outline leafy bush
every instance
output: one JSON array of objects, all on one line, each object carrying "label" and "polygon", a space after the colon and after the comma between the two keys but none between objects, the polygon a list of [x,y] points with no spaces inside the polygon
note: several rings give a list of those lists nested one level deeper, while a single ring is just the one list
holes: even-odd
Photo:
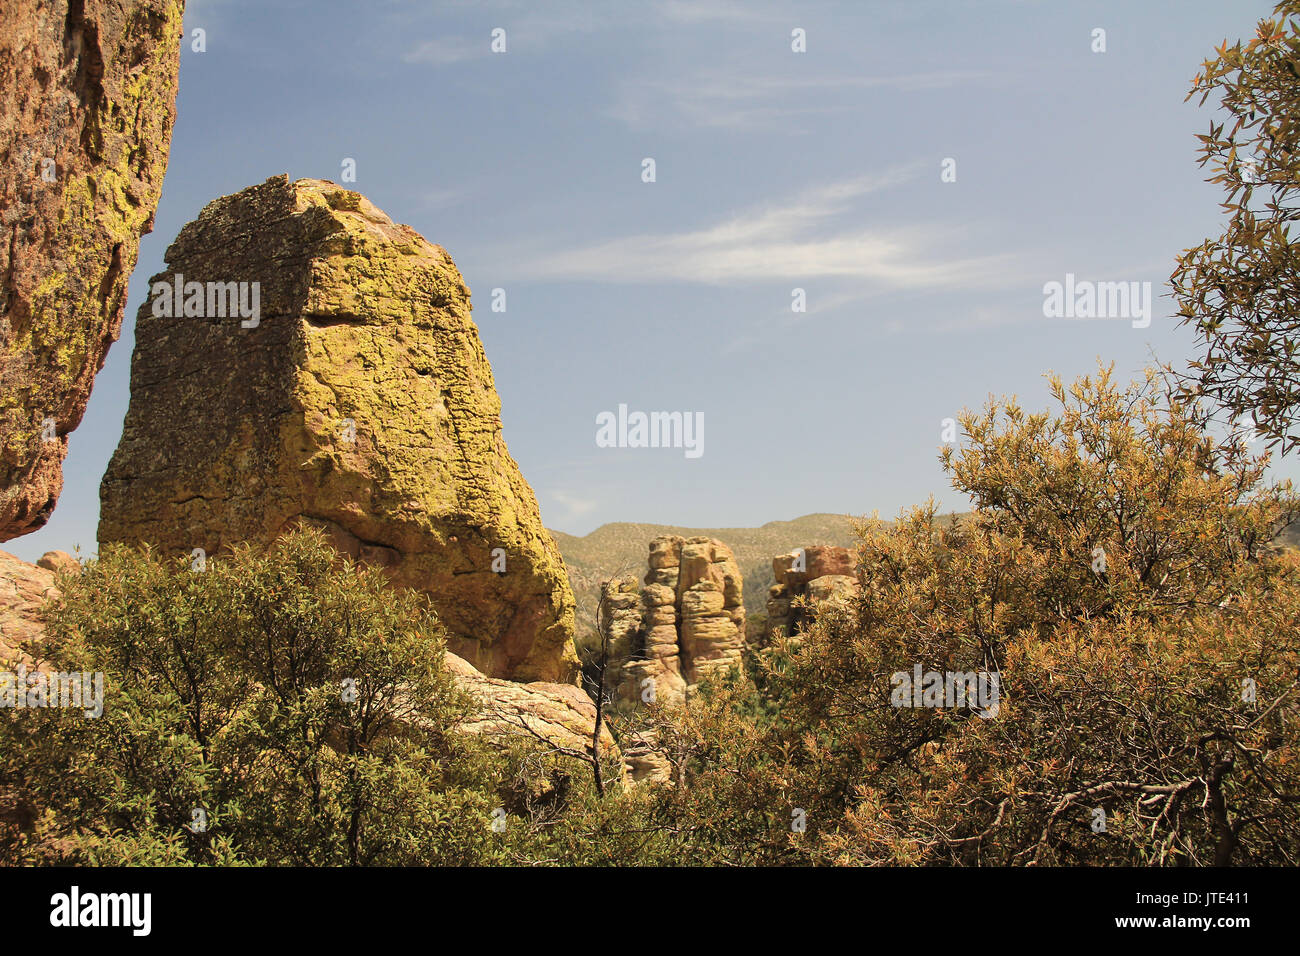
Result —
[{"label": "leafy bush", "polygon": [[[933,503],[860,529],[857,598],[821,607],[805,630],[748,654],[748,671],[705,683],[682,707],[653,703],[608,712],[623,746],[657,747],[672,784],[595,792],[587,762],[525,742],[500,751],[456,730],[469,706],[442,667],[443,639],[426,601],[340,559],[316,534],[293,534],[264,556],[244,549],[196,574],[147,552],[111,551],[67,584],[64,600],[51,608],[45,650],[56,670],[106,672],[108,708],[98,720],[59,710],[0,712],[0,822],[0,860],[68,863],[473,864],[1295,864],[1300,857],[1300,685],[1300,562],[1269,543],[1297,512],[1289,485],[1266,485],[1263,464],[1236,442],[1212,439],[1204,414],[1155,373],[1123,389],[1106,369],[1069,387],[1051,380],[1059,412],[1028,414],[1012,399],[962,417],[966,441],[941,462],[975,510],[957,522],[937,518]],[[922,671],[997,674],[1000,691],[996,716],[961,701],[895,707],[895,674]],[[500,812],[510,815],[503,833],[489,825]]]},{"label": "leafy bush", "polygon": [[545,791],[556,767],[535,753],[491,751],[456,729],[470,706],[442,666],[444,637],[424,597],[390,588],[380,575],[342,561],[317,533],[303,532],[284,537],[268,555],[242,548],[199,573],[147,551],[113,549],[66,583],[63,600],[50,608],[43,652],[54,671],[104,671],[106,708],[97,720],[67,710],[0,710],[0,786],[40,813],[33,824],[0,832],[0,852],[8,861],[101,864],[258,863],[308,865],[356,864],[475,863],[507,861],[528,838],[528,826],[492,832],[492,814],[515,789]]},{"label": "leafy bush", "polygon": [[[744,733],[743,694],[721,709],[716,700],[697,703],[697,737],[720,744],[695,756],[684,778],[690,791],[672,797],[695,824],[726,806],[727,819],[700,828],[714,857],[734,862],[1202,864],[1294,864],[1300,855],[1300,773],[1296,711],[1300,640],[1300,575],[1295,561],[1270,552],[1267,542],[1296,512],[1289,486],[1265,487],[1262,464],[1238,444],[1213,442],[1197,407],[1180,403],[1155,373],[1124,390],[1104,371],[1069,388],[1052,379],[1059,414],[1028,414],[1013,400],[964,417],[965,447],[942,455],[955,487],[973,499],[975,512],[953,525],[937,520],[933,504],[903,514],[897,525],[869,524],[860,531],[858,600],[847,608],[826,607],[810,629],[765,651],[760,680],[778,700],[779,716],[761,736]],[[922,671],[997,673],[1001,689],[998,715],[984,720],[971,706],[893,706],[894,673]],[[806,833],[791,825],[802,810]]]}]

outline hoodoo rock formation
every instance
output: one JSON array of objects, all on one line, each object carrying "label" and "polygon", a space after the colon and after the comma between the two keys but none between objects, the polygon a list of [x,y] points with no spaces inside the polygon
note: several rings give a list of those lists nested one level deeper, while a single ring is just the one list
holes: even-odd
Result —
[{"label": "hoodoo rock formation", "polygon": [[138,315],[129,407],[121,440],[101,485],[100,542],[150,543],[167,551],[215,553],[237,542],[267,543],[298,522],[324,529],[343,552],[386,569],[393,582],[429,593],[449,634],[449,648],[489,677],[570,683],[576,680],[573,597],[559,553],[541,521],[536,499],[505,446],[492,373],[470,314],[470,293],[449,255],[357,194],[328,182],[277,177],[211,203],[180,232]]},{"label": "hoodoo rock formation", "polygon": [[604,586],[602,615],[610,630],[610,667],[608,684],[621,699],[638,699],[651,679],[656,699],[675,699],[706,676],[742,666],[745,625],[742,576],[730,549],[716,538],[667,536],[658,537],[650,543],[648,572],[639,595],[630,581],[613,581]]},{"label": "hoodoo rock formation", "polygon": [[848,598],[858,591],[858,583],[854,574],[856,562],[852,551],[844,547],[817,545],[803,548],[774,557],[772,563],[775,583],[769,590],[767,605],[768,633],[778,632],[787,636],[793,635],[810,610],[823,601]]},{"label": "hoodoo rock formation", "polygon": [[80,424],[96,375],[120,330],[129,278],[136,263],[139,237],[151,230],[168,157],[177,90],[183,0],[0,0],[0,205],[0,534],[1,542],[40,528],[49,518],[61,493],[68,434]]}]

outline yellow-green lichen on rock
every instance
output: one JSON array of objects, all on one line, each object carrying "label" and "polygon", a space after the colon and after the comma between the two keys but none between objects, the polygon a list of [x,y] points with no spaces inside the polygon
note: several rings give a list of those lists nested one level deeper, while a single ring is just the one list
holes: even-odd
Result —
[{"label": "yellow-green lichen on rock", "polygon": [[59,498],[68,434],[80,423],[96,375],[120,331],[128,280],[136,261],[139,237],[150,230],[166,167],[175,112],[183,0],[0,0],[0,99],[0,224],[5,232],[0,247],[0,542],[43,527]]},{"label": "yellow-green lichen on rock", "polygon": [[577,677],[573,598],[562,560],[540,517],[536,499],[505,446],[492,373],[470,313],[469,291],[449,255],[357,194],[327,182],[280,177],[212,202],[182,231],[167,252],[168,270],[150,283],[245,283],[250,306],[255,282],[260,310],[255,323],[238,315],[158,316],[149,301],[138,312],[130,405],[122,439],[101,485],[100,542],[144,542],[187,554],[197,547],[212,555],[240,541],[267,542],[298,522],[323,528],[343,552],[385,569],[396,583],[429,592],[450,635],[450,649],[491,677],[572,683]]}]

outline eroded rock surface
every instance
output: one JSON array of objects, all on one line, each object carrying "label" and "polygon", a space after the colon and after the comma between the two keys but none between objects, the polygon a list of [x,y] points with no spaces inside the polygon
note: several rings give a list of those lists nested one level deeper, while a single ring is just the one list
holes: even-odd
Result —
[{"label": "eroded rock surface", "polygon": [[660,745],[657,734],[653,729],[633,734],[625,739],[623,749],[624,767],[628,782],[634,784],[674,785],[672,763]]},{"label": "eroded rock surface", "polygon": [[0,229],[0,522],[0,542],[35,530],[47,523],[62,489],[62,463],[67,451],[67,437],[81,422],[96,374],[120,331],[129,277],[136,263],[139,237],[151,230],[168,157],[175,112],[183,0],[0,0]]},{"label": "eroded rock surface", "polygon": [[[594,741],[595,705],[589,696],[574,685],[549,682],[532,682],[524,683],[486,677],[461,658],[449,653],[445,657],[445,665],[460,687],[474,697],[480,708],[477,716],[462,725],[461,729],[502,743],[515,738],[541,740],[558,747],[591,753]],[[607,727],[602,725],[600,749],[602,755],[618,756],[618,749]]]},{"label": "eroded rock surface", "polygon": [[169,552],[214,554],[237,542],[267,543],[299,522],[323,528],[343,552],[385,569],[394,583],[428,591],[449,634],[449,649],[490,677],[571,683],[577,679],[573,598],[559,553],[542,524],[534,495],[505,446],[492,373],[470,314],[470,292],[447,252],[389,217],[362,196],[325,181],[277,178],[210,203],[167,250],[167,270],[150,281],[153,294],[138,312],[130,400],[123,436],[101,485],[100,542],[151,543]]}]

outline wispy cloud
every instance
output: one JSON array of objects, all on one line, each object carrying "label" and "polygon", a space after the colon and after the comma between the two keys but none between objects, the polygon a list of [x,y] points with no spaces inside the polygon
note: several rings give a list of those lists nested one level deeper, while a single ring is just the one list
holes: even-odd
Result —
[{"label": "wispy cloud", "polygon": [[598,18],[596,8],[590,3],[562,3],[543,9],[532,9],[522,3],[505,1],[468,9],[460,9],[462,26],[464,15],[473,15],[480,21],[481,29],[476,33],[461,30],[422,41],[401,57],[406,62],[443,66],[491,56],[492,31],[498,28],[505,29],[506,53],[536,53],[546,50],[554,41],[578,34],[590,33],[611,23],[603,12]]},{"label": "wispy cloud", "polygon": [[548,520],[553,521],[552,525],[576,521],[595,511],[598,506],[596,501],[586,498],[579,497],[563,491],[554,490],[548,497],[564,509],[564,515],[548,516]]},{"label": "wispy cloud", "polygon": [[416,47],[403,56],[404,61],[410,63],[425,63],[437,66],[449,65],[476,58],[489,52],[487,37],[472,38],[462,35],[454,35],[421,41]]},{"label": "wispy cloud", "polygon": [[430,189],[418,195],[417,202],[427,209],[441,209],[454,206],[466,200],[468,196],[467,191],[451,188],[445,189]]},{"label": "wispy cloud", "polygon": [[[490,57],[491,30],[505,28],[508,52],[530,54],[547,53],[582,40],[577,34],[623,34],[619,44],[629,44],[629,53],[668,43],[674,51],[691,38],[709,38],[717,28],[769,33],[780,23],[782,43],[791,13],[787,6],[724,0],[664,0],[641,7],[606,6],[594,0],[558,0],[536,9],[516,0],[497,0],[468,6],[455,3],[435,14],[413,13],[407,28],[424,37],[400,57],[407,63],[452,66]],[[805,132],[799,119],[860,109],[862,103],[852,93],[872,89],[891,89],[903,93],[948,88],[986,81],[995,74],[968,70],[923,71],[880,75],[779,75],[746,61],[660,75],[632,66],[620,79],[604,114],[633,128],[694,126],[708,128]]]},{"label": "wispy cloud", "polygon": [[860,99],[849,97],[836,98],[838,94],[876,88],[885,88],[905,92],[945,89],[994,79],[994,74],[978,71],[935,71],[876,76],[779,76],[713,69],[684,76],[656,79],[640,77],[622,82],[606,114],[637,130],[660,125],[757,130],[780,129],[785,132],[801,132],[799,118],[816,114],[822,115],[862,108]]},{"label": "wispy cloud", "polygon": [[678,24],[693,24],[714,22],[743,23],[765,23],[788,18],[788,14],[779,13],[774,9],[755,2],[742,2],[738,0],[663,0],[653,5],[655,12],[664,19]]},{"label": "wispy cloud", "polygon": [[980,285],[1006,266],[1006,257],[983,256],[956,258],[938,252],[954,231],[949,223],[943,227],[857,228],[834,230],[835,220],[852,211],[857,201],[873,192],[909,181],[919,174],[920,167],[912,166],[813,188],[779,204],[763,206],[703,228],[675,233],[631,236],[520,258],[518,271],[527,278],[588,280],[633,283],[675,281],[721,284],[754,281],[850,278],[888,289]]}]

